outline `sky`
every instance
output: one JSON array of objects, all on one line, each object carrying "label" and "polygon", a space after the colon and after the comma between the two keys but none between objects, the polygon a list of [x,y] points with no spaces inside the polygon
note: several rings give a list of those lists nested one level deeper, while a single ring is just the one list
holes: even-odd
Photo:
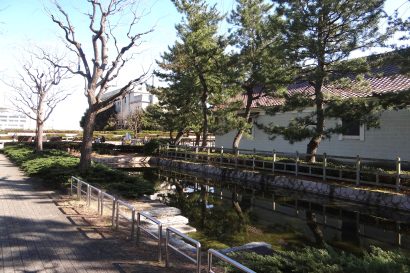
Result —
[{"label": "sky", "polygon": [[[10,88],[2,82],[16,82],[17,72],[24,62],[28,52],[37,46],[54,52],[61,53],[65,52],[61,38],[62,32],[50,19],[49,12],[53,6],[50,0],[0,0],[0,106],[9,105],[12,94]],[[134,58],[129,62],[122,75],[114,84],[120,85],[145,71],[151,71],[156,68],[155,60],[160,59],[160,54],[167,50],[168,46],[174,44],[176,37],[175,25],[180,22],[181,18],[170,0],[139,0],[138,9],[141,13],[141,20],[138,24],[137,31],[145,31],[151,28],[155,29],[151,34],[144,36],[142,43],[136,50]],[[80,129],[79,121],[87,107],[87,101],[84,95],[84,83],[81,77],[75,77],[64,82],[60,87],[71,94],[66,100],[59,104],[45,125],[47,129]],[[69,14],[78,34],[78,38],[85,47],[89,42],[90,38],[87,19],[82,12],[88,7],[86,1],[80,0],[61,0],[60,3]],[[404,17],[410,17],[410,0],[387,0],[385,6],[386,12],[391,13],[394,9],[399,8],[399,14]],[[234,6],[234,0],[209,0],[209,2],[217,4],[219,10],[224,13],[229,12]],[[123,32],[126,25],[127,18],[125,14],[118,22],[118,30]],[[222,29],[227,29],[225,24]],[[155,79],[155,85],[159,83]]]}]

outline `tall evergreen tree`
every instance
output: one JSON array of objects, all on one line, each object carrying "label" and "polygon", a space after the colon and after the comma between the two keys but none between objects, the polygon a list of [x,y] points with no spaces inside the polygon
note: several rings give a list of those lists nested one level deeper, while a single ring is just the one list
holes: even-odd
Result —
[{"label": "tall evergreen tree", "polygon": [[157,63],[164,70],[156,75],[169,83],[169,89],[165,89],[172,92],[181,100],[191,99],[192,111],[196,111],[199,104],[202,115],[202,146],[206,146],[208,141],[209,123],[209,118],[210,108],[214,105],[218,104],[225,99],[229,90],[224,84],[224,71],[227,58],[224,53],[227,43],[225,39],[217,33],[219,24],[223,18],[216,9],[216,6],[209,6],[205,0],[172,0],[177,9],[183,16],[182,22],[176,26],[178,41],[162,55],[162,60]]},{"label": "tall evergreen tree", "polygon": [[[233,60],[233,66],[236,70],[235,78],[237,83],[244,92],[246,100],[244,113],[238,117],[236,124],[237,132],[233,141],[233,150],[238,149],[242,136],[251,125],[251,107],[254,101],[258,99],[262,96],[268,95],[287,85],[292,78],[292,71],[288,65],[283,49],[283,35],[279,32],[284,21],[275,14],[271,14],[272,4],[267,4],[265,0],[236,0],[236,9],[232,11],[228,20],[233,26],[230,37],[232,43],[238,51],[232,56]],[[243,107],[243,103],[239,106]]]},{"label": "tall evergreen tree", "polygon": [[[358,59],[357,62],[341,61],[347,59],[353,50],[365,50],[382,43],[387,36],[380,33],[378,25],[380,20],[384,15],[383,8],[384,0],[370,0],[366,1],[346,0],[274,0],[273,2],[278,6],[277,10],[286,21],[284,32],[287,44],[287,55],[293,58],[299,69],[300,80],[307,81],[314,89],[313,94],[305,94],[286,96],[286,110],[299,109],[313,107],[313,113],[297,120],[292,120],[288,127],[278,128],[270,131],[281,134],[291,141],[299,141],[305,139],[309,139],[307,146],[307,154],[311,154],[310,160],[315,162],[315,155],[322,139],[329,136],[335,129],[325,127],[325,120],[327,116],[325,104],[328,99],[323,89],[324,84],[336,75],[340,77],[363,70],[366,66],[362,59]],[[372,108],[369,102],[356,100],[354,104]],[[339,101],[338,106],[349,106],[349,103],[343,103]],[[351,117],[355,116],[354,109],[350,108]],[[360,123],[364,123],[364,118],[360,115]],[[329,111],[329,115],[335,112]]]}]

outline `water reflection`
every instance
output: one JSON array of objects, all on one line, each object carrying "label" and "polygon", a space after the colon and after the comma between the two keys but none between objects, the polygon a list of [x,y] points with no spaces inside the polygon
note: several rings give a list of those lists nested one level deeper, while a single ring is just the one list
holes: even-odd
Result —
[{"label": "water reflection", "polygon": [[194,226],[208,236],[234,245],[251,241],[267,241],[274,244],[283,244],[288,245],[306,242],[322,247],[327,243],[338,246],[347,246],[366,247],[370,245],[376,245],[387,248],[400,247],[410,249],[410,213],[402,212],[391,209],[376,208],[338,200],[333,200],[316,195],[273,188],[263,184],[237,181],[221,181],[217,179],[207,179],[193,173],[183,173],[162,169],[158,169],[154,176],[151,172],[150,179],[156,183],[158,190],[156,196],[164,202],[181,209],[183,214],[190,219],[190,224]]}]

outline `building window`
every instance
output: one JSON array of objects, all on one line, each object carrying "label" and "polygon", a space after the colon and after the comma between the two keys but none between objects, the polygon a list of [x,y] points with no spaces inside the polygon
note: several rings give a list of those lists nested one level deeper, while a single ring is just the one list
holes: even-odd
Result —
[{"label": "building window", "polygon": [[354,120],[348,120],[342,119],[342,124],[344,128],[345,126],[345,131],[343,134],[339,135],[339,139],[341,140],[346,139],[355,139],[359,140],[364,141],[364,125],[359,122],[360,121]]}]

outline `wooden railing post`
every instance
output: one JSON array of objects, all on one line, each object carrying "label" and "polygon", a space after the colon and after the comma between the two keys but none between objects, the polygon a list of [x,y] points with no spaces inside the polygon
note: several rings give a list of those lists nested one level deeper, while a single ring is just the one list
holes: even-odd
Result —
[{"label": "wooden railing post", "polygon": [[297,150],[296,152],[296,156],[295,171],[295,176],[298,176],[299,159],[299,154]]},{"label": "wooden railing post", "polygon": [[252,170],[256,169],[255,168],[255,156],[256,150],[257,149],[253,148],[253,152],[252,165]]},{"label": "wooden railing post", "polygon": [[275,172],[275,168],[276,156],[275,150],[273,150],[272,155],[272,159],[273,157],[272,162],[272,174],[276,173]]},{"label": "wooden railing post", "polygon": [[236,148],[234,149],[235,157],[235,169],[237,169],[238,165],[238,160],[239,152],[238,148]]},{"label": "wooden railing post", "polygon": [[401,177],[401,161],[400,157],[397,157],[396,162],[396,190],[399,191],[400,191]]},{"label": "wooden railing post", "polygon": [[360,178],[361,166],[361,162],[360,157],[361,156],[357,155],[356,164],[356,185],[360,185]]},{"label": "wooden railing post", "polygon": [[210,147],[207,147],[207,161],[209,164],[210,158]]},{"label": "wooden railing post", "polygon": [[323,155],[323,172],[322,170],[323,176],[323,181],[326,181],[326,177],[327,173],[326,175],[327,163],[327,155],[325,152]]},{"label": "wooden railing post", "polygon": [[221,146],[220,157],[220,162],[221,166],[223,162],[223,155],[224,151],[223,150],[223,146]]}]

